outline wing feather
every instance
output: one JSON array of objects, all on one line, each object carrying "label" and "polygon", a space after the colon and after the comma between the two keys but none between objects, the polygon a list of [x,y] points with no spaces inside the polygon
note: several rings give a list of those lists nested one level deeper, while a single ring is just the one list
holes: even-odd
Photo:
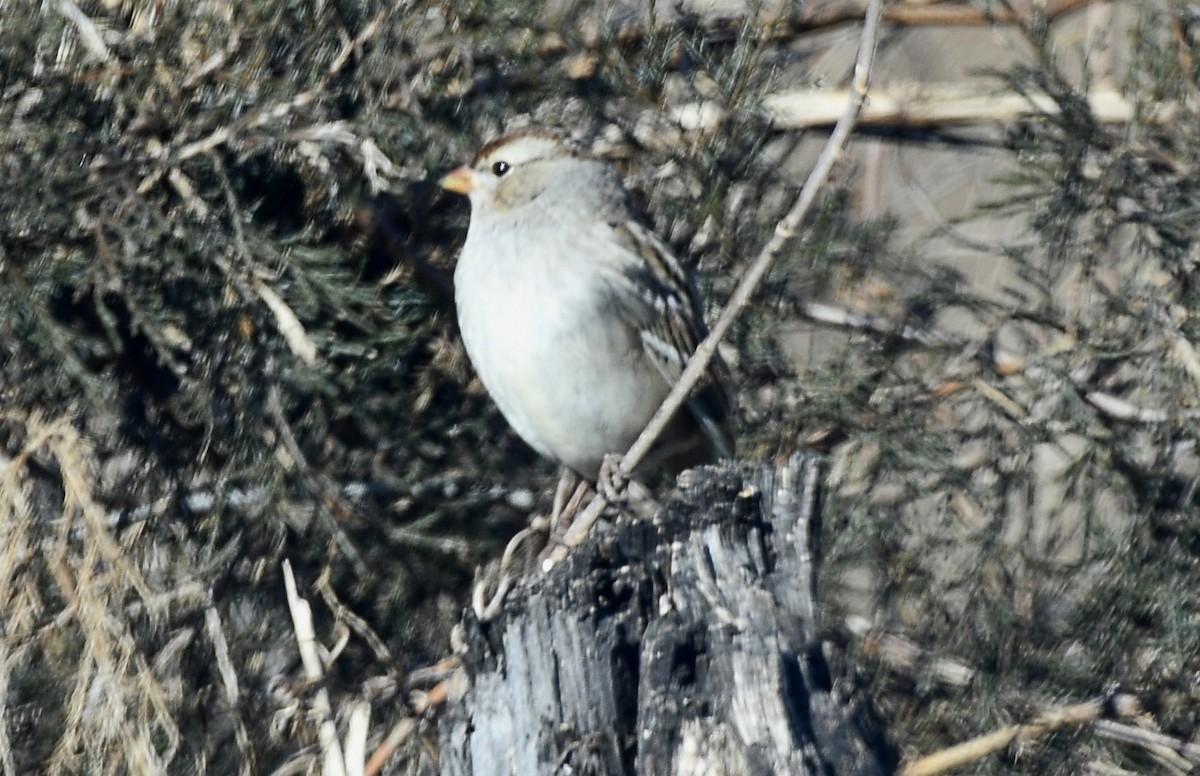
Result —
[{"label": "wing feather", "polygon": [[[639,330],[645,351],[668,383],[673,385],[677,381],[687,362],[707,333],[700,302],[691,279],[664,242],[640,222],[630,219],[607,224],[629,259],[613,282],[625,293],[613,293],[620,312]],[[734,444],[729,426],[734,409],[728,367],[716,353],[684,406],[721,457],[732,457]]]}]

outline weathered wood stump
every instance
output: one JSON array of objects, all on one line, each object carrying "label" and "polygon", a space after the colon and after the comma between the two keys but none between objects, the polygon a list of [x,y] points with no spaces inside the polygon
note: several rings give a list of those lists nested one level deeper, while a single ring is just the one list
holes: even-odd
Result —
[{"label": "weathered wood stump", "polygon": [[799,456],[781,468],[726,465],[696,470],[651,521],[623,517],[595,527],[587,542],[547,574],[530,576],[509,594],[503,613],[485,624],[467,615],[467,663],[474,689],[443,718],[440,729],[442,774],[732,774],[887,773],[894,759],[860,708],[836,697],[815,627],[815,549],[819,524],[817,464]]}]

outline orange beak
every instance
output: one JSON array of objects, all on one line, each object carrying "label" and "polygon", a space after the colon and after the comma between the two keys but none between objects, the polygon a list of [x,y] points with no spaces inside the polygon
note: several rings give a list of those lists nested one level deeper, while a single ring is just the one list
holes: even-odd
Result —
[{"label": "orange beak", "polygon": [[469,167],[464,165],[455,169],[445,176],[440,182],[441,187],[449,191],[464,195],[468,195],[477,188],[475,172]]}]

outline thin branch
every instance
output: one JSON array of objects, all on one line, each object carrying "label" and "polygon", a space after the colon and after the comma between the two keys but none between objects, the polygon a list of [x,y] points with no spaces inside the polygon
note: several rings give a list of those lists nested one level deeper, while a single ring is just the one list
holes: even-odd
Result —
[{"label": "thin branch", "polygon": [[333,712],[326,687],[320,685],[324,677],[324,668],[321,661],[309,603],[299,594],[295,578],[289,560],[285,559],[282,564],[287,599],[306,681],[319,687],[313,696],[313,710],[318,722],[318,736],[323,757],[323,776],[345,776],[345,760],[337,735]]},{"label": "thin branch", "polygon": [[[870,102],[864,106],[857,120],[857,126],[896,129],[922,129],[969,125],[1008,123],[1032,116],[1056,116],[1062,109],[1054,97],[1043,92],[1019,92],[952,84],[896,83],[872,90]],[[833,125],[839,117],[849,95],[845,89],[803,88],[777,92],[761,97],[760,110],[774,129],[783,131]],[[1132,101],[1120,91],[1112,88],[1096,88],[1084,95],[1093,118],[1101,124],[1128,124],[1136,119],[1143,124],[1165,125],[1177,120],[1183,105],[1169,102],[1148,106],[1139,115]],[[692,102],[675,107],[670,113],[684,130],[692,132],[712,132],[728,117],[717,102]]]},{"label": "thin branch", "polygon": [[205,608],[205,621],[207,634],[213,647],[217,663],[218,673],[222,680],[225,692],[225,701],[234,722],[235,738],[241,758],[241,773],[246,774],[252,773],[255,762],[254,750],[251,745],[248,732],[240,710],[240,691],[236,671],[233,665],[219,612],[211,602]]},{"label": "thin branch", "polygon": [[98,26],[72,0],[60,0],[57,4],[58,11],[74,25],[84,46],[94,57],[103,62],[109,61],[112,55],[105,42]]},{"label": "thin branch", "polygon": [[1104,737],[1152,750],[1156,749],[1169,751],[1187,760],[1185,764],[1200,765],[1200,745],[1189,743],[1166,735],[1110,720],[1098,720],[1094,726],[1098,734]]},{"label": "thin branch", "polygon": [[899,770],[900,776],[935,776],[980,760],[1013,744],[1033,740],[1070,726],[1090,724],[1100,736],[1143,747],[1158,755],[1172,759],[1175,766],[1185,769],[1200,762],[1200,747],[1160,733],[1117,722],[1109,717],[1139,717],[1143,713],[1137,697],[1123,693],[1117,694],[1047,711],[1031,724],[1011,725],[918,759]]},{"label": "thin branch", "polygon": [[342,622],[361,639],[365,642],[374,654],[377,661],[385,665],[395,664],[395,659],[384,641],[366,621],[343,602],[337,595],[330,580],[331,574],[327,567],[313,585],[315,589],[321,597],[327,608],[334,613],[337,619]]},{"label": "thin branch", "polygon": [[619,473],[632,471],[642,461],[669,421],[684,402],[707,368],[720,342],[748,303],[774,261],[793,237],[815,201],[817,194],[828,178],[836,161],[841,158],[844,146],[854,127],[868,90],[870,73],[876,47],[882,6],[881,0],[873,0],[869,7],[852,84],[843,113],[792,208],[776,226],[774,233],[744,276],[709,334],[699,346],[667,398],[637,440],[621,460]]},{"label": "thin branch", "polygon": [[353,508],[342,501],[340,494],[327,478],[312,467],[300,446],[287,419],[277,385],[271,384],[268,389],[266,409],[278,432],[284,448],[291,457],[294,463],[308,475],[305,480],[312,494],[318,497],[315,503],[317,513],[338,547],[350,562],[352,567],[360,577],[367,577],[368,570],[362,556],[351,539],[338,523],[333,513],[334,507],[350,512]]},{"label": "thin branch", "polygon": [[[858,125],[897,128],[920,128],[1007,122],[1035,115],[1058,115],[1060,107],[1053,97],[1044,93],[1026,93],[953,85],[892,84],[888,88],[872,90],[870,102],[858,118]],[[847,98],[844,90],[814,89],[791,90],[768,95],[762,99],[762,108],[775,129],[797,129],[831,124]],[[1087,93],[1086,99],[1094,119],[1102,124],[1127,124],[1135,118],[1135,109],[1131,100],[1116,89],[1098,88]],[[1166,103],[1152,107],[1141,119],[1147,123],[1166,124],[1178,116],[1180,105]],[[702,111],[693,109],[688,115],[707,115]]]},{"label": "thin branch", "polygon": [[[879,35],[882,0],[871,0],[868,7],[853,78],[853,84],[843,114],[791,209],[777,225],[773,234],[741,281],[710,333],[699,346],[670,393],[642,433],[617,465],[616,478],[635,469],[648,452],[670,419],[684,402],[699,378],[703,375],[721,340],[749,301],[770,267],[806,217],[842,152],[867,94],[871,70]],[[549,563],[558,561],[583,540],[606,506],[608,502],[598,494],[568,530],[563,542],[550,556]]]},{"label": "thin branch", "polygon": [[[980,8],[977,4],[965,2],[931,4],[889,3],[884,12],[884,20],[890,24],[902,26],[971,26],[1001,24],[1025,24],[1028,18],[1010,7],[992,8]],[[784,20],[792,30],[800,31],[816,29],[854,21],[863,17],[866,4],[859,0],[836,6],[818,6],[812,9],[806,8]],[[1051,21],[1095,2],[1097,0],[1051,0],[1045,2],[1040,12],[1047,20]]]},{"label": "thin branch", "polygon": [[921,758],[899,770],[900,776],[935,776],[977,761],[991,754],[1005,749],[1015,742],[1032,740],[1068,726],[1084,724],[1096,721],[1105,713],[1105,702],[1101,699],[1085,702],[1047,712],[1031,724],[1011,725]]},{"label": "thin branch", "polygon": [[396,724],[383,742],[367,762],[364,769],[364,776],[376,776],[382,769],[384,764],[399,747],[403,743],[416,731],[417,724],[413,717],[403,717]]}]

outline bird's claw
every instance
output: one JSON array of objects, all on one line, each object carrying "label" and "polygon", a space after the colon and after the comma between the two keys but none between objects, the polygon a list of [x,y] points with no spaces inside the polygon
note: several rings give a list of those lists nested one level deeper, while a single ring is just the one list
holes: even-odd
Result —
[{"label": "bird's claw", "polygon": [[621,456],[614,454],[606,454],[603,459],[598,474],[596,486],[598,493],[610,504],[618,505],[625,501],[625,493],[630,481],[620,467]]}]

